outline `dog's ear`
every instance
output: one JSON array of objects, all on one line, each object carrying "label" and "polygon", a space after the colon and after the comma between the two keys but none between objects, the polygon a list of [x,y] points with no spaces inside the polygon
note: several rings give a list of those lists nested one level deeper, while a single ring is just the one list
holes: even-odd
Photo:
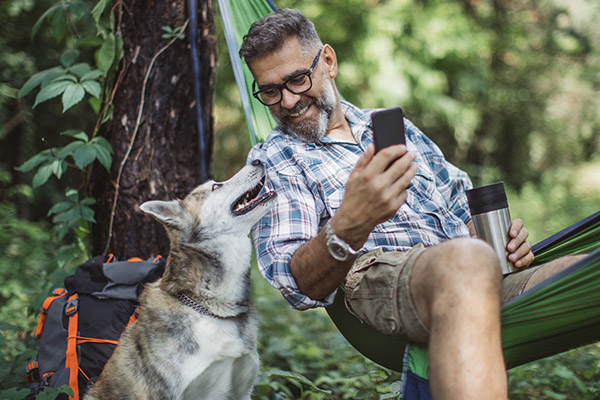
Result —
[{"label": "dog's ear", "polygon": [[158,220],[158,221],[170,226],[177,225],[181,218],[182,208],[179,200],[175,200],[173,201],[147,201],[140,206],[140,209],[144,212],[151,215]]}]

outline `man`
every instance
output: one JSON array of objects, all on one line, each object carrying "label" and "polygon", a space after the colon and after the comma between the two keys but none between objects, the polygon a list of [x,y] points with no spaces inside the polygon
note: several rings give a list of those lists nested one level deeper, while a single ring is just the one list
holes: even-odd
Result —
[{"label": "man", "polygon": [[[330,305],[338,285],[346,283],[346,305],[356,316],[385,333],[403,336],[414,342],[429,344],[431,389],[435,399],[499,399],[507,397],[507,383],[501,346],[500,323],[501,304],[572,262],[565,260],[510,275],[503,280],[496,254],[488,244],[476,239],[464,192],[472,186],[467,175],[446,161],[438,148],[409,121],[405,119],[407,144],[388,147],[375,154],[368,113],[339,98],[334,81],[338,71],[336,54],[332,47],[321,42],[311,22],[296,10],[279,10],[254,24],[244,39],[240,52],[254,76],[254,96],[268,107],[278,125],[265,142],[254,147],[247,158],[261,160],[268,169],[267,185],[278,192],[277,205],[252,230],[261,272],[272,285],[280,290],[294,308],[303,309]],[[509,259],[518,269],[530,265],[534,258],[523,221],[516,219],[510,225]]]}]

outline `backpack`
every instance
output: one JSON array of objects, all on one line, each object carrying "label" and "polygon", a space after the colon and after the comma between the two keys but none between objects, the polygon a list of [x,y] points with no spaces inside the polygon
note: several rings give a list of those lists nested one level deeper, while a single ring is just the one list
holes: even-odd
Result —
[{"label": "backpack", "polygon": [[120,336],[127,326],[135,320],[139,311],[137,300],[145,285],[160,278],[164,272],[165,262],[161,256],[144,261],[138,258],[133,258],[126,261],[117,261],[111,254],[106,260],[104,256],[97,256],[77,267],[74,274],[65,278],[64,283],[65,287],[55,289],[43,303],[35,335],[39,342],[37,358],[26,366],[27,382],[31,392],[29,399],[33,399],[43,387],[58,388],[67,384],[74,392],[73,397],[63,393],[56,398],[60,400],[79,400],[97,379],[117,344]]}]

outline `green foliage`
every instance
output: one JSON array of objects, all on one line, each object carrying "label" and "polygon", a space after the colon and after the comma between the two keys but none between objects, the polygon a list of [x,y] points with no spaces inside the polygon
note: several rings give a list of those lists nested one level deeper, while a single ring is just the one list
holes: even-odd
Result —
[{"label": "green foliage", "polygon": [[[0,167],[0,194],[0,248],[4,249],[3,256],[0,260],[0,338],[0,390],[24,385],[24,366],[35,357],[37,344],[30,335],[35,329],[39,307],[52,288],[61,286],[76,255],[67,247],[63,247],[53,235],[49,226],[24,220],[18,216],[16,205],[10,201],[15,197],[21,197],[28,193],[31,200],[31,189],[27,186],[18,187],[12,186],[7,171]],[[17,398],[18,392],[13,389],[10,393],[2,392],[0,398]]]},{"label": "green foliage", "polygon": [[[88,96],[91,109],[97,116],[97,121],[90,135],[80,129],[71,129],[60,133],[71,141],[63,146],[50,147],[32,156],[16,170],[23,172],[33,172],[33,188],[44,186],[53,175],[59,180],[64,178],[69,168],[75,171],[70,177],[78,176],[77,189],[66,187],[64,199],[53,206],[49,212],[60,240],[72,232],[77,243],[73,248],[85,251],[85,242],[89,229],[89,224],[95,222],[91,206],[95,201],[85,195],[95,160],[109,171],[112,163],[112,148],[107,140],[98,135],[100,127],[110,116],[112,109],[111,86],[118,63],[122,57],[122,39],[114,31],[114,23],[109,1],[99,1],[94,6],[87,0],[58,1],[41,15],[32,30],[32,38],[37,34],[44,22],[48,22],[56,42],[66,45],[60,57],[61,65],[48,68],[35,74],[26,81],[18,93],[19,100],[39,88],[32,108],[60,96],[63,114],[80,103]],[[86,60],[77,62],[89,49],[94,50],[93,56],[95,67]],[[79,32],[84,32],[85,38],[79,39]]]},{"label": "green foliage", "polygon": [[269,286],[254,266],[252,272],[253,298],[260,317],[259,353],[261,357],[262,369],[256,386],[255,399],[368,399],[395,398],[392,389],[400,378],[399,374],[383,368],[367,360],[348,344],[335,327],[323,309],[300,312],[291,310],[278,291]]}]

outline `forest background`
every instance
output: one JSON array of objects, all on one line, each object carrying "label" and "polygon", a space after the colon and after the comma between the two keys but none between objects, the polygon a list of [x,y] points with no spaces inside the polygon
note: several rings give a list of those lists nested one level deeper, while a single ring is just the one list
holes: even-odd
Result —
[{"label": "forest background", "polygon": [[[600,209],[600,24],[600,4],[595,0],[394,0],[278,1],[278,7],[297,7],[313,20],[324,41],[336,48],[340,65],[336,84],[346,99],[363,108],[402,106],[407,116],[442,148],[447,158],[470,174],[476,185],[503,180],[507,186],[511,215],[523,219],[534,243]],[[0,251],[0,398],[12,398],[23,383],[25,364],[35,356],[36,344],[29,335],[34,329],[41,299],[89,252],[89,230],[79,229],[76,236],[52,228],[58,223],[48,211],[61,202],[66,183],[50,177],[44,185],[32,188],[33,173],[15,170],[78,121],[89,124],[89,106],[83,102],[64,115],[58,101],[41,104],[32,110],[33,96],[18,99],[18,92],[32,75],[56,64],[65,56],[57,34],[61,27],[59,17],[42,23],[32,40],[31,29],[53,2],[42,0],[0,0]],[[323,311],[292,312],[278,292],[268,287],[253,268],[254,297],[261,319],[261,353],[263,365],[255,399],[311,398],[364,399],[394,398],[399,375],[364,360],[339,335]],[[512,399],[600,399],[600,346],[592,345],[508,371]],[[251,146],[218,15],[215,19],[218,51],[217,85],[214,106],[214,150],[212,175],[219,181],[231,177],[243,164]],[[78,256],[60,264],[62,250],[75,244]],[[95,2],[63,1],[58,3],[79,4],[89,11]],[[167,28],[166,38],[179,34]]]}]

